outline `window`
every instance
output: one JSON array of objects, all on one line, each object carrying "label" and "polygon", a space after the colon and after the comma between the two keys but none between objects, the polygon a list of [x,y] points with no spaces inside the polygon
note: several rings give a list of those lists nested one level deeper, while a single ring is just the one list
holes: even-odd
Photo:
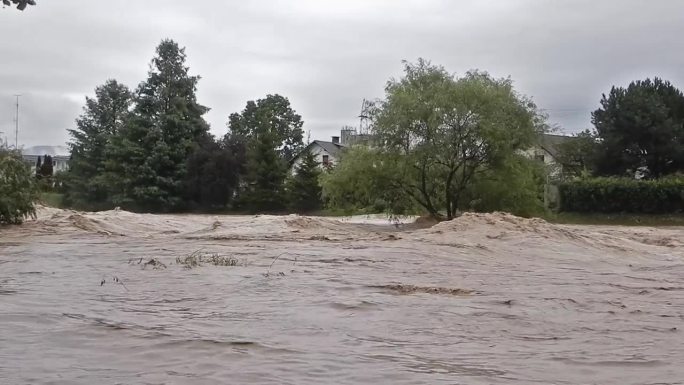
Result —
[{"label": "window", "polygon": [[324,165],[328,165],[329,163],[329,155],[322,155],[322,164]]}]

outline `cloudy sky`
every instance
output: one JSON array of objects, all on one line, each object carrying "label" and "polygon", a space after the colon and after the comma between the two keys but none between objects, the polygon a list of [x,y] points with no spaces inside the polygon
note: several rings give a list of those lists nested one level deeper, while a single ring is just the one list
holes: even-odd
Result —
[{"label": "cloudy sky", "polygon": [[569,134],[590,126],[590,111],[596,108],[601,95],[614,84],[625,85],[631,80],[655,76],[663,77],[684,89],[684,1],[603,0],[599,1],[465,0],[265,0],[255,1],[191,0],[38,0],[38,5],[21,12],[11,8],[0,9],[0,132],[14,143],[14,94],[20,94],[20,145],[63,145],[68,139],[67,132],[80,112],[86,95],[110,77],[134,87],[145,78],[155,47],[162,38],[172,38],[186,47],[191,73],[203,76],[198,88],[198,100],[212,109],[206,116],[214,134],[223,135],[228,114],[242,110],[246,101],[277,92],[287,97],[303,118],[312,138],[327,139],[343,125],[356,125],[362,99],[381,97],[387,79],[401,75],[402,61],[424,57],[458,75],[477,67],[498,76],[511,76],[520,92],[532,97],[550,116],[550,122]]}]

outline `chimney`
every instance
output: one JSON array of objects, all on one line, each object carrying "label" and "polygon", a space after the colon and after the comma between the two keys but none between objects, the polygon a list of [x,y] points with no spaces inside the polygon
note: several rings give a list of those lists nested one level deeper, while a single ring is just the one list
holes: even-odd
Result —
[{"label": "chimney", "polygon": [[336,144],[340,144],[340,137],[338,136],[332,136],[332,143]]}]

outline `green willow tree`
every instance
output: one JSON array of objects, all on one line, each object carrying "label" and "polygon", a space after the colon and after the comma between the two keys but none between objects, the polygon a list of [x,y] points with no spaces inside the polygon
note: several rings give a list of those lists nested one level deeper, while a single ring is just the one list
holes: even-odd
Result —
[{"label": "green willow tree", "polygon": [[633,82],[626,88],[613,87],[608,95],[603,95],[600,103],[601,107],[592,113],[592,122],[595,126],[600,143],[597,173],[601,175],[618,175],[633,174],[640,167],[647,167],[650,175],[656,178],[672,173],[684,171],[684,94],[669,82],[657,78]]},{"label": "green willow tree", "polygon": [[423,208],[433,217],[452,219],[461,210],[470,208],[466,190],[477,180],[482,180],[493,170],[501,169],[513,157],[533,144],[544,127],[544,120],[531,101],[514,91],[511,79],[496,79],[483,72],[473,71],[460,78],[456,78],[444,69],[421,59],[416,64],[406,63],[404,78],[387,82],[385,99],[377,104],[373,113],[373,135],[384,162],[395,173],[391,183],[394,191],[401,192]]},{"label": "green willow tree", "polygon": [[71,154],[68,172],[66,176],[66,188],[65,203],[81,208],[105,207],[109,205],[109,194],[110,190],[105,175],[106,148],[112,137],[118,134],[123,127],[129,114],[132,101],[132,94],[126,86],[114,80],[109,80],[104,84],[95,88],[95,98],[86,97],[86,102],[81,115],[76,121],[76,128],[69,130]]},{"label": "green willow tree", "polygon": [[209,110],[196,101],[196,89],[200,76],[189,76],[189,68],[185,65],[186,59],[185,49],[172,40],[163,40],[156,49],[156,54],[151,63],[147,79],[138,86],[135,99],[135,106],[123,128],[113,137],[108,149],[107,175],[108,183],[112,188],[111,196],[113,203],[129,208],[162,211],[181,209],[186,204],[183,200],[188,157],[208,133],[209,126],[202,116]]}]

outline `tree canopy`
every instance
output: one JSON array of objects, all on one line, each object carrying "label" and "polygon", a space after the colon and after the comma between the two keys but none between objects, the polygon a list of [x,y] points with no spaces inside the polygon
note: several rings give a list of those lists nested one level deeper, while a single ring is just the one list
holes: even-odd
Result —
[{"label": "tree canopy", "polygon": [[115,80],[111,79],[104,84],[95,88],[95,98],[87,97],[83,112],[76,120],[76,129],[69,129],[71,154],[67,183],[72,187],[67,190],[66,203],[79,207],[89,207],[93,202],[108,203],[110,190],[107,183],[105,163],[107,158],[106,149],[112,137],[118,134],[124,126],[129,114],[133,96],[128,88]]},{"label": "tree canopy", "polygon": [[234,113],[229,116],[228,126],[230,131],[227,137],[240,138],[246,145],[246,159],[242,179],[242,188],[240,192],[240,204],[252,211],[275,211],[284,209],[286,205],[285,183],[289,164],[296,154],[303,149],[303,134],[301,117],[292,108],[288,99],[279,95],[267,95],[266,98],[255,101],[248,101],[244,110],[240,113]]},{"label": "tree canopy", "polygon": [[684,94],[670,83],[658,78],[632,82],[627,88],[613,87],[608,95],[603,95],[600,103],[601,107],[592,113],[592,122],[595,126],[600,143],[597,164],[597,173],[601,175],[623,175],[634,172],[641,167],[646,167],[652,177],[658,177],[684,170]]},{"label": "tree canopy", "polygon": [[280,95],[275,94],[256,101],[248,101],[242,113],[234,113],[230,115],[228,125],[232,135],[247,137],[257,137],[262,134],[269,133],[279,155],[287,162],[293,159],[296,154],[303,149],[303,122],[300,116],[292,108],[288,99]]},{"label": "tree canopy", "polygon": [[2,0],[3,6],[7,6],[16,5],[16,8],[22,11],[29,5],[36,5],[36,2],[33,0]]},{"label": "tree canopy", "polygon": [[31,174],[29,167],[25,164],[19,152],[10,150],[0,147],[0,224],[16,224],[20,223],[27,217],[34,216],[35,212],[34,201],[38,198],[35,179]]},{"label": "tree canopy", "polygon": [[466,207],[465,192],[475,179],[484,175],[490,170],[499,168],[519,151],[529,148],[534,142],[543,126],[543,120],[531,101],[514,91],[511,79],[495,79],[485,72],[472,71],[457,79],[442,67],[419,60],[416,64],[406,63],[404,78],[388,81],[385,99],[378,103],[374,112],[373,134],[386,162],[395,162],[395,186],[435,217],[444,215],[449,219],[453,218],[457,211]]},{"label": "tree canopy", "polygon": [[110,186],[117,186],[112,195],[113,203],[124,206],[160,210],[178,209],[184,205],[183,192],[186,170],[186,161],[189,155],[208,134],[209,126],[202,116],[209,110],[197,102],[195,93],[199,76],[191,76],[185,63],[186,59],[185,49],[172,40],[163,40],[156,50],[156,55],[152,60],[147,80],[141,83],[136,91],[135,106],[126,123],[113,137],[107,148],[108,156],[107,167]]}]

